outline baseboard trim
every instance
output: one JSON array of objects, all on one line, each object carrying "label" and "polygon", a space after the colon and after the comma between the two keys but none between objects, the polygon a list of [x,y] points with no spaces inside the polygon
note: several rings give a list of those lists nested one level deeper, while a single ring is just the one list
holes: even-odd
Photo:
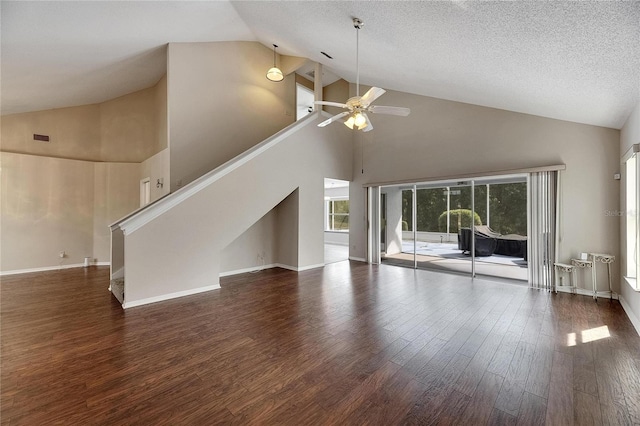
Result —
[{"label": "baseboard trim", "polygon": [[246,273],[258,272],[264,270],[273,268],[277,266],[277,264],[273,263],[272,264],[268,264],[260,266],[256,266],[229,271],[219,273],[219,277],[224,277],[236,275]]},{"label": "baseboard trim", "polygon": [[[4,271],[0,271],[0,276],[4,276],[21,274],[41,272],[46,272],[59,270],[76,268],[80,268],[84,267],[84,263],[80,263],[78,264],[73,264],[57,266],[42,267],[36,268],[29,268],[25,269]],[[92,266],[110,266],[110,262],[99,262],[89,265]]]},{"label": "baseboard trim", "polygon": [[0,276],[12,275],[29,273],[40,272],[54,271],[58,270],[76,268],[80,267],[84,267],[83,263],[75,264],[55,266],[44,267],[23,269],[17,270],[4,271],[0,272]]},{"label": "baseboard trim", "polygon": [[258,266],[240,269],[231,271],[223,272],[219,274],[220,277],[224,277],[236,275],[246,273],[258,272],[263,270],[275,268],[280,268],[290,270],[296,272],[300,272],[312,269],[321,268],[325,266],[325,264],[320,264],[312,265],[301,267],[297,267],[289,265],[278,263],[273,263],[262,266]]},{"label": "baseboard trim", "polygon": [[349,256],[349,258],[348,259],[353,261],[357,261],[366,263],[366,259],[357,257]]},{"label": "baseboard trim", "polygon": [[325,264],[318,264],[305,266],[301,267],[297,267],[289,265],[277,263],[273,266],[297,272],[300,272],[312,269],[321,268],[325,266]]},{"label": "baseboard trim", "polygon": [[636,316],[626,301],[622,296],[619,296],[619,300],[625,312],[636,330],[639,336],[640,334],[640,321]]},{"label": "baseboard trim", "polygon": [[135,307],[168,300],[187,296],[201,293],[214,290],[221,288],[220,287],[219,283],[214,285],[176,292],[158,296],[137,300],[130,302],[125,301],[122,305],[124,309],[127,309]]},{"label": "baseboard trim", "polygon": [[[593,291],[588,289],[576,288],[576,294],[581,295],[593,297]],[[571,287],[567,286],[556,286],[558,292],[572,293]],[[609,299],[609,291],[599,291],[597,295],[598,298],[604,298]],[[615,301],[619,299],[619,295],[613,292],[612,297]]]}]

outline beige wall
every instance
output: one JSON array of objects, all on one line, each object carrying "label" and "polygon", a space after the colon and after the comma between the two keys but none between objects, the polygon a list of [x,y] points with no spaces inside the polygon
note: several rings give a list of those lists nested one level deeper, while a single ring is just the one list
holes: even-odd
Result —
[{"label": "beige wall", "polygon": [[[329,85],[328,85],[323,88],[323,100],[327,101],[345,103],[349,97],[349,83],[342,79],[341,79]],[[344,111],[344,109],[335,107],[330,107],[324,106],[323,109],[332,115],[338,114]]]},{"label": "beige wall", "polygon": [[135,210],[139,207],[140,191],[139,181],[140,165],[136,163],[95,163],[94,170],[94,198],[93,221],[93,249],[91,255],[98,262],[110,262],[110,224]]},{"label": "beige wall", "polygon": [[[93,251],[94,175],[94,164],[90,162],[51,158],[2,152],[0,156],[1,166],[1,257],[0,268],[3,272],[35,268],[63,266],[83,263],[85,256],[91,256]],[[59,257],[59,251],[66,251],[66,258]]]},{"label": "beige wall", "polygon": [[[585,125],[398,92],[389,91],[378,100],[378,104],[410,107],[412,111],[409,117],[371,115],[375,130],[368,133],[354,133],[354,182],[351,186],[350,198],[352,202],[351,256],[365,258],[366,251],[365,200],[362,184],[391,181],[421,181],[453,176],[564,163],[567,171],[562,172],[562,239],[559,259],[566,261],[583,251],[605,252],[619,255],[619,220],[605,215],[605,210],[617,210],[619,205],[619,182],[612,178],[619,170],[619,130]],[[364,173],[361,173],[361,149],[364,144]],[[619,269],[615,268],[615,282],[618,283]],[[602,279],[600,283],[604,289],[606,281]]]},{"label": "beige wall", "polygon": [[[7,115],[1,117],[1,150],[5,152],[11,152],[52,157],[100,161],[101,157],[101,141],[100,106],[96,104],[74,107]],[[33,134],[50,135],[50,142],[33,141]]]},{"label": "beige wall", "polygon": [[[98,104],[80,106],[1,116],[1,151],[29,154],[51,157],[96,161],[121,162],[141,162],[167,147],[166,92],[166,77],[162,78],[155,86]],[[33,141],[33,133],[50,136],[50,142]]]},{"label": "beige wall", "polygon": [[147,89],[123,96],[100,104],[101,154],[99,159],[103,161],[120,162],[142,162],[157,152],[155,117],[155,87]]},{"label": "beige wall", "polygon": [[[150,200],[152,202],[168,194],[169,194],[169,184],[170,180],[169,169],[169,149],[165,149],[141,163],[140,172],[138,179],[142,180],[149,177],[151,183]],[[162,179],[162,187],[157,187],[158,179]]]},{"label": "beige wall", "polygon": [[[81,264],[86,255],[102,263],[110,261],[110,237],[108,225],[139,207],[140,178],[143,172],[155,177],[163,177],[167,184],[162,190],[152,184],[152,200],[168,193],[167,108],[165,76],[153,87],[98,104],[2,116],[1,130],[3,158],[2,227],[2,272]],[[49,135],[52,141],[47,143],[32,141],[34,133]],[[57,254],[64,249],[69,256],[61,260]],[[48,209],[44,217],[39,216],[44,206]]]},{"label": "beige wall", "polygon": [[[108,225],[138,207],[139,195],[138,179],[139,163],[99,163],[2,152],[0,156],[2,188],[1,199],[2,206],[0,219],[1,257],[0,270],[3,272],[83,264],[85,257],[90,257],[98,262],[109,262],[110,250],[110,235]],[[59,257],[59,251],[65,251],[67,255],[63,258]]]},{"label": "beige wall", "polygon": [[216,43],[170,43],[168,50],[167,86],[168,94],[171,191],[177,189],[229,160],[295,121],[295,75],[288,75],[282,82],[274,83],[266,79],[265,74],[273,59],[271,50],[256,42],[220,42]]},{"label": "beige wall", "polygon": [[300,84],[309,89],[312,91],[314,90],[314,83],[306,78],[298,74],[295,74],[295,83]]},{"label": "beige wall", "polygon": [[[621,131],[620,144],[620,156],[624,155],[631,147],[632,145],[640,143],[640,103],[638,103],[626,122]],[[640,320],[640,292],[635,291],[622,277],[620,280],[621,296],[631,311],[630,316],[634,315],[636,321]],[[626,235],[626,226],[624,217],[620,217],[620,259],[619,266],[621,271],[626,271],[626,246],[627,242]],[[624,167],[620,166],[623,176],[620,193],[621,200],[620,211],[627,211],[625,192],[624,190],[626,177],[624,173]],[[638,322],[635,327],[638,329]]]}]

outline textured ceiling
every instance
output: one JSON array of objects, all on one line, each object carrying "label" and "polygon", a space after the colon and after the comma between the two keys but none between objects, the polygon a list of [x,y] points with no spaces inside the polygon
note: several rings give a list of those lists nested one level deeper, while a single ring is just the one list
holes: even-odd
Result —
[{"label": "textured ceiling", "polygon": [[[627,2],[478,2],[474,1],[426,2],[268,2],[11,2],[2,1],[2,114],[101,101],[152,85],[165,73],[165,44],[169,42],[241,40],[257,40],[269,47],[276,42],[280,53],[306,57],[327,65],[333,73],[355,82],[355,32],[350,17],[357,16],[366,23],[360,34],[361,83],[402,91],[594,125],[620,128],[640,96],[640,1]],[[331,54],[333,61],[320,54],[320,50]]]}]

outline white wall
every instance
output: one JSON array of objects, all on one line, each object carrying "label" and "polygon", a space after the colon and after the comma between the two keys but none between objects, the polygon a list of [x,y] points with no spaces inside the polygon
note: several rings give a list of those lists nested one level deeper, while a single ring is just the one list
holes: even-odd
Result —
[{"label": "white wall", "polygon": [[[412,111],[408,118],[376,115],[371,118],[376,129],[368,133],[355,133],[354,178],[350,193],[352,211],[350,256],[365,258],[366,249],[365,193],[362,186],[367,183],[405,181],[421,181],[453,176],[564,163],[567,171],[562,172],[562,238],[560,259],[565,261],[584,251],[604,252],[619,255],[619,220],[605,215],[605,211],[619,209],[619,182],[612,178],[619,170],[620,149],[619,144],[620,131],[616,130],[574,123],[398,92],[390,91],[378,100],[381,104],[410,107]],[[615,290],[619,292],[619,268],[614,269]],[[364,143],[364,174],[360,173],[361,149]],[[598,282],[605,288],[607,281],[603,279]]]},{"label": "white wall", "polygon": [[[621,131],[620,144],[620,156],[624,155],[632,145],[640,143],[640,103],[638,103],[626,122]],[[633,318],[634,324],[640,334],[640,292],[635,291],[623,278],[621,273],[620,286],[621,298],[629,316]],[[618,265],[621,271],[626,271],[626,246],[627,242],[626,237],[626,225],[623,219],[625,217],[620,217],[620,261]],[[623,179],[621,184],[620,196],[621,198],[620,211],[627,211],[624,188],[626,177],[623,172]],[[625,172],[622,166],[620,171]]]},{"label": "white wall", "polygon": [[[189,292],[218,285],[222,250],[253,226],[261,218],[284,200],[293,204],[297,213],[296,232],[287,232],[293,224],[291,220],[278,221],[278,251],[292,246],[282,242],[293,238],[298,243],[297,262],[292,266],[303,269],[323,264],[323,178],[328,175],[347,180],[351,174],[351,154],[349,133],[345,127],[317,128],[318,118],[311,117],[296,124],[297,131],[270,148],[132,233],[125,234],[125,300],[126,304],[179,292]],[[297,200],[288,196],[297,189]],[[282,219],[291,215],[281,214]]]},{"label": "white wall", "polygon": [[277,250],[276,259],[279,264],[288,266],[295,269],[299,263],[299,246],[298,233],[300,211],[299,190],[297,188],[276,206],[277,216],[276,228]]},{"label": "white wall", "polygon": [[171,192],[183,186],[229,160],[295,121],[295,75],[287,76],[282,82],[274,83],[266,79],[265,74],[273,60],[272,51],[257,42],[218,42],[214,43],[170,43],[168,50],[168,70],[167,77],[171,182]]},{"label": "white wall", "polygon": [[258,221],[221,251],[220,256],[220,274],[239,272],[244,272],[247,270],[259,269],[262,265],[271,265],[277,263],[277,236],[276,229],[277,213],[276,215],[277,208],[274,208],[265,215]]}]

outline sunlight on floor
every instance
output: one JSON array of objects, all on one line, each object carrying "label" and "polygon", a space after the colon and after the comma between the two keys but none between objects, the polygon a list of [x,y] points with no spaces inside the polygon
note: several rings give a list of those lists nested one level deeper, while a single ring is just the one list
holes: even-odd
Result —
[{"label": "sunlight on floor", "polygon": [[585,343],[610,337],[610,335],[607,325],[587,330],[581,331],[582,337],[582,342]]},{"label": "sunlight on floor", "polygon": [[[605,324],[604,326],[594,328],[586,330],[580,332],[581,338],[580,343],[586,343],[610,337],[611,336],[609,332],[608,328]],[[567,346],[576,346],[577,342],[576,341],[577,336],[576,333],[567,333]]]}]

